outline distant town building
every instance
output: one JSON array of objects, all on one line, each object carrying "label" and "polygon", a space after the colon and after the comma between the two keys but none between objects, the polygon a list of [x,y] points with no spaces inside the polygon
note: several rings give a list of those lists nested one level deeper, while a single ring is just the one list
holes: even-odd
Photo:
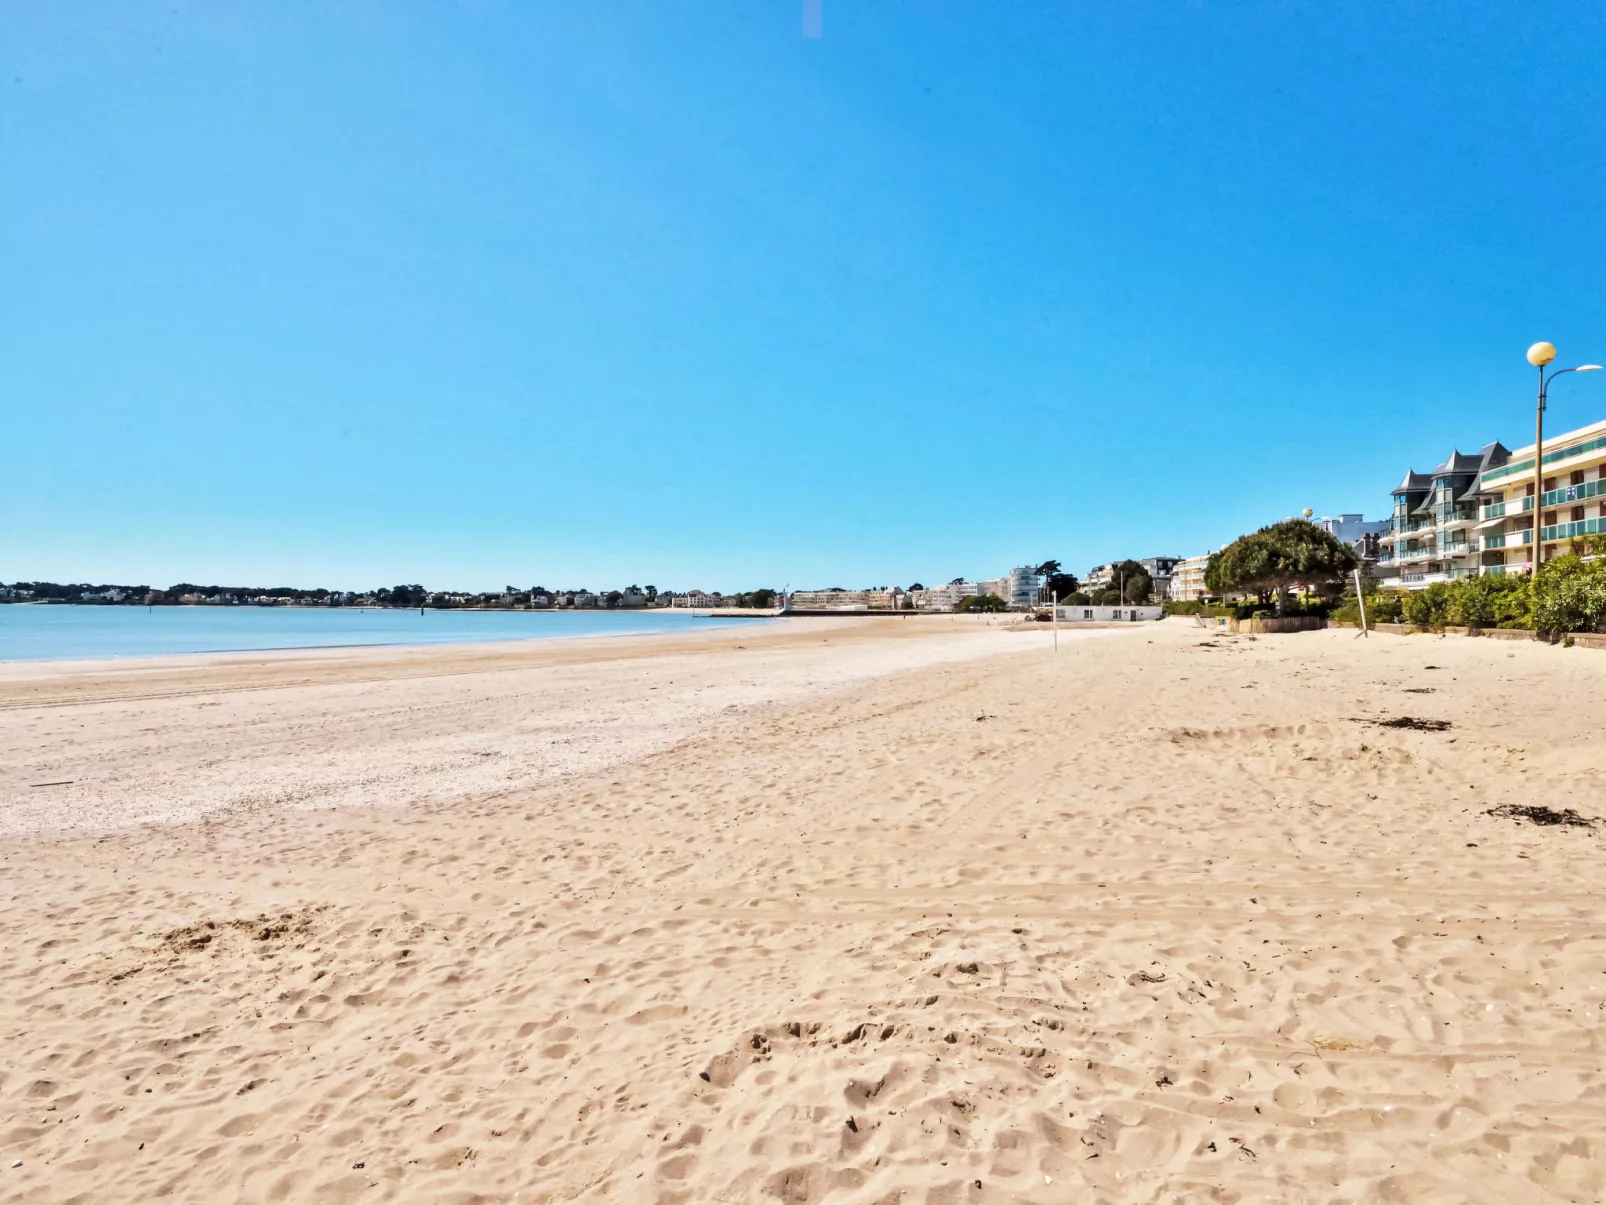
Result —
[{"label": "distant town building", "polygon": [[805,611],[890,611],[914,609],[908,594],[900,588],[891,587],[868,590],[856,590],[834,589],[793,592],[786,597],[786,609]]},{"label": "distant town building", "polygon": [[1033,608],[1041,601],[1042,579],[1033,567],[1018,567],[1010,570],[1002,583],[1002,589],[988,592],[996,593],[1006,601],[1012,609],[1020,610]]},{"label": "distant town building", "polygon": [[1211,554],[1208,553],[1180,560],[1174,563],[1166,597],[1173,601],[1195,601],[1203,599],[1207,596],[1204,578]]}]

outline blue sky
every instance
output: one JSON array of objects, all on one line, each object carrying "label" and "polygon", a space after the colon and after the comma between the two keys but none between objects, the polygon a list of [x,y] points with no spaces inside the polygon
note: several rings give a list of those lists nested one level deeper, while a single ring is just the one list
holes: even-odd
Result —
[{"label": "blue sky", "polygon": [[[1056,556],[1078,571],[1111,556],[1196,553],[1304,507],[1381,514],[1400,475],[1491,439],[1531,441],[1530,341],[1552,339],[1567,362],[1606,358],[1606,23],[1601,5],[1070,2],[824,4],[824,37],[802,37],[802,0],[532,4],[34,4],[5,0],[0,31],[0,578],[496,587],[511,583],[724,588],[928,583]],[[1606,417],[1606,383],[1585,376],[1553,397],[1552,430]]]}]

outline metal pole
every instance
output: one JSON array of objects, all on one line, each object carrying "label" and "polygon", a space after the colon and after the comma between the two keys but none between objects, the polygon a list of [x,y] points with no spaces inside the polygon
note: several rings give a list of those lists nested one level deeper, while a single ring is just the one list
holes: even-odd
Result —
[{"label": "metal pole", "polygon": [[1539,383],[1536,407],[1536,438],[1534,464],[1533,524],[1532,573],[1536,575],[1541,564],[1541,498],[1543,481],[1542,470],[1543,435],[1543,415],[1546,403],[1545,370],[1542,364],[1539,368]]},{"label": "metal pole", "polygon": [[1360,612],[1362,636],[1369,636],[1367,620],[1364,604],[1364,598],[1358,566],[1354,571],[1358,604]]},{"label": "metal pole", "polygon": [[1053,633],[1053,650],[1057,652],[1057,619],[1058,599],[1057,590],[1052,592],[1052,609],[1051,609]]}]

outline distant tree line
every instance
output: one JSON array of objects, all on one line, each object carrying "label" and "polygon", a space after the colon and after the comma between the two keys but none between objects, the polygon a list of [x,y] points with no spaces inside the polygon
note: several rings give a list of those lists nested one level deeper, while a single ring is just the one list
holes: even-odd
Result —
[{"label": "distant tree line", "polygon": [[[609,590],[593,595],[585,586],[554,590],[540,585],[524,588],[509,585],[502,591],[463,592],[431,590],[418,583],[401,583],[366,591],[336,591],[321,587],[309,589],[286,586],[237,586],[180,582],[165,588],[154,588],[148,584],[62,583],[43,581],[19,581],[8,584],[0,581],[0,603],[90,603],[102,605],[178,605],[202,600],[248,605],[264,601],[280,604],[449,609],[463,609],[536,606],[542,598],[551,603],[568,596],[589,595],[604,609],[626,604],[627,596],[651,606],[667,604],[669,593],[655,586],[631,584],[625,591]],[[721,597],[728,606],[760,608],[775,607],[779,595],[775,589],[764,588]]]}]

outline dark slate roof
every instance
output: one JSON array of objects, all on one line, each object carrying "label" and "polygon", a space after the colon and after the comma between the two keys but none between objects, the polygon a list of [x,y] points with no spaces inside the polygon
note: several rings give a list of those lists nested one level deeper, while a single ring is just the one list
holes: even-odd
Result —
[{"label": "dark slate roof", "polygon": [[1390,493],[1397,494],[1409,492],[1426,491],[1431,488],[1431,476],[1427,474],[1421,474],[1409,470],[1402,482]]},{"label": "dark slate roof", "polygon": [[1480,471],[1481,465],[1481,456],[1462,454],[1456,449],[1448,460],[1433,470],[1434,477],[1476,473]]},{"label": "dark slate roof", "polygon": [[1480,454],[1480,472],[1486,470],[1502,466],[1510,460],[1510,452],[1500,442],[1496,441],[1484,446]]}]

